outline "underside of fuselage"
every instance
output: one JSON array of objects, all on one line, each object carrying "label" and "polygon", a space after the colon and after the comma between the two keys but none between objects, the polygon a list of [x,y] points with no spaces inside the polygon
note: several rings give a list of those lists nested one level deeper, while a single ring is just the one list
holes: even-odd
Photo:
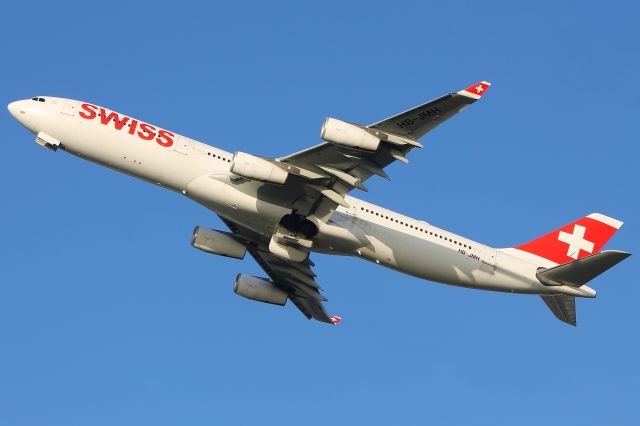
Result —
[{"label": "underside of fuselage", "polygon": [[[491,263],[482,260],[481,256],[490,248],[414,219],[386,210],[386,217],[403,217],[402,223],[397,226],[387,226],[367,219],[366,212],[385,209],[349,196],[350,208],[338,208],[326,222],[314,221],[314,232],[310,235],[293,226],[288,227],[292,245],[297,240],[310,240],[309,251],[319,253],[358,257],[401,272],[427,280],[459,286],[497,291],[523,293],[538,293],[545,290],[535,278],[536,265],[531,265],[517,259],[509,259],[511,268],[517,262],[521,263],[515,269],[524,271],[520,274],[505,274],[499,264],[500,259],[506,262],[511,256],[502,254]],[[295,214],[292,208],[274,204],[256,197],[260,183],[234,181],[232,176],[223,173],[218,175],[198,178],[189,183],[186,190],[187,196],[208,208],[222,217],[252,231],[255,236],[255,243],[267,248],[274,233],[283,231],[283,221]],[[306,223],[302,216],[297,221],[298,225]],[[462,250],[462,239],[466,243]],[[415,224],[404,226],[410,221]]]}]

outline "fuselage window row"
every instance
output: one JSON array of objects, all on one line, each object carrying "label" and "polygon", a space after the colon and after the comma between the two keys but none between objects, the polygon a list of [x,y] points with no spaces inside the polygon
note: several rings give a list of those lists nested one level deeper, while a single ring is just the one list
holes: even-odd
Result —
[{"label": "fuselage window row", "polygon": [[364,211],[371,214],[375,214],[376,216],[384,218],[393,222],[399,223],[402,225],[407,226],[420,232],[431,235],[449,242],[455,245],[463,246],[464,248],[473,249],[469,244],[469,246],[451,238],[445,237],[441,235],[435,234],[433,232],[423,228],[419,228],[418,226],[411,225],[402,221],[397,221],[399,220],[393,218],[374,211],[364,207],[361,207],[361,211]]},{"label": "fuselage window row", "polygon": [[209,156],[213,156],[211,157],[216,158],[223,161],[230,162],[231,162],[231,160],[223,157],[219,155],[213,154],[211,152],[207,152],[208,157]]}]

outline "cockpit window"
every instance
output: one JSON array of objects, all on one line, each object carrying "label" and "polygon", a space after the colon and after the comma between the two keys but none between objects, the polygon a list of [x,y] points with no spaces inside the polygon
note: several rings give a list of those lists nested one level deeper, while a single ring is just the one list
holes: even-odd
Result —
[{"label": "cockpit window", "polygon": [[35,97],[30,100],[37,101],[38,101],[38,98],[36,97]]},{"label": "cockpit window", "polygon": [[38,98],[38,101],[43,102],[45,102],[45,99],[43,98]]}]

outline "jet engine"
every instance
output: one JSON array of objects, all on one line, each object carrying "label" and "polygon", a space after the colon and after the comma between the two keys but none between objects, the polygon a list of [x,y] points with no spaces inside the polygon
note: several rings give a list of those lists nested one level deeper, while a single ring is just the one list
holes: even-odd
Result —
[{"label": "jet engine", "polygon": [[234,292],[239,295],[252,300],[283,306],[287,300],[287,293],[273,284],[270,280],[265,279],[244,274],[239,274],[236,279]]},{"label": "jet engine", "polygon": [[369,133],[364,129],[358,126],[339,120],[332,118],[326,118],[322,127],[320,135],[322,139],[328,142],[351,148],[356,148],[371,151],[376,151],[380,143],[380,139]]},{"label": "jet engine", "polygon": [[277,184],[284,184],[288,176],[287,172],[267,160],[242,152],[236,152],[233,157],[231,167],[231,172],[242,177],[254,180]]},{"label": "jet engine", "polygon": [[193,232],[191,245],[195,248],[199,249],[208,253],[234,258],[240,259],[244,258],[247,249],[245,245],[238,241],[229,233],[196,226]]}]

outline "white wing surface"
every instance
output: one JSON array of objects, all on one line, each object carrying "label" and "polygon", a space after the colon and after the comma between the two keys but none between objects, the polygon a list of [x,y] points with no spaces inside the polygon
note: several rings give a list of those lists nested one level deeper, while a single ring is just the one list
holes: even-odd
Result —
[{"label": "white wing surface", "polygon": [[491,84],[483,81],[460,91],[447,94],[431,101],[367,126],[344,123],[364,130],[381,141],[375,150],[326,142],[275,160],[293,175],[285,185],[291,207],[307,216],[314,214],[321,220],[326,220],[337,205],[345,205],[344,195],[355,188],[365,190],[364,182],[373,175],[389,178],[384,168],[396,161],[408,163],[407,155],[411,150],[422,146],[417,140],[431,130],[479,99]]}]

